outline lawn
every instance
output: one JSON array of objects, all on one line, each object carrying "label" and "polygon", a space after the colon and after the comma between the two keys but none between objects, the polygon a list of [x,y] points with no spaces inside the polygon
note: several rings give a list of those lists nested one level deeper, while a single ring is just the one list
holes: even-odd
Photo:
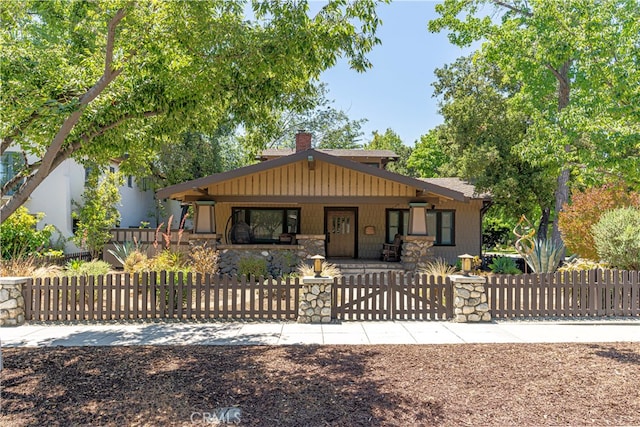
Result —
[{"label": "lawn", "polygon": [[378,346],[183,346],[159,347],[7,348],[3,350],[1,426],[127,425],[212,425],[225,408],[235,408],[226,413],[230,421],[249,426],[461,425],[640,425],[640,343],[609,344],[398,345]]}]

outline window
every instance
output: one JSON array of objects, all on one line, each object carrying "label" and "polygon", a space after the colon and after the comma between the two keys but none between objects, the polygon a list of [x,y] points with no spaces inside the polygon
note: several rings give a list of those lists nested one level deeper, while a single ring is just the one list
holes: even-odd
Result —
[{"label": "window", "polygon": [[429,235],[435,235],[435,245],[455,245],[455,211],[439,211],[429,210],[427,213],[427,228]]},{"label": "window", "polygon": [[[21,170],[24,165],[24,158],[19,152],[5,152],[0,158],[0,187],[4,186],[4,184],[11,180]],[[8,191],[6,195],[13,195],[21,183],[18,183],[16,186]]]},{"label": "window", "polygon": [[408,231],[409,221],[409,209],[387,209],[387,216],[386,220],[387,224],[386,231],[386,243],[392,243],[396,234],[399,233],[402,235],[407,235]]},{"label": "window", "polygon": [[253,242],[258,243],[279,243],[281,234],[300,234],[300,209],[272,208],[233,208],[233,220],[234,224],[240,221],[243,221],[250,226],[253,237]]},{"label": "window", "polygon": [[115,171],[115,167],[111,166],[109,168],[109,172],[111,173],[115,173],[116,169]]},{"label": "window", "polygon": [[127,180],[127,185],[129,188],[133,188],[133,179],[132,175],[128,175]]}]

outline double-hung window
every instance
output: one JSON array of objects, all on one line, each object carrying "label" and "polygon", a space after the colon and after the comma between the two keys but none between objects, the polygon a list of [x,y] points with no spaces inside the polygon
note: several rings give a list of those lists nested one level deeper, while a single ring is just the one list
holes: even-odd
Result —
[{"label": "double-hung window", "polygon": [[300,208],[233,208],[233,218],[234,224],[240,221],[243,221],[250,226],[252,233],[254,243],[279,243],[281,234],[300,234]]},{"label": "double-hung window", "polygon": [[[18,172],[24,167],[24,159],[21,153],[7,151],[0,158],[0,187],[15,177]],[[22,181],[15,186],[7,191],[7,195],[12,195],[18,188]]]},{"label": "double-hung window", "polygon": [[455,211],[441,210],[428,210],[426,214],[427,218],[427,226],[428,234],[435,236],[435,245],[450,246],[455,245]]},{"label": "double-hung window", "polygon": [[409,209],[387,209],[386,214],[386,221],[387,225],[386,230],[386,243],[392,243],[396,234],[407,235],[408,231],[409,223]]}]

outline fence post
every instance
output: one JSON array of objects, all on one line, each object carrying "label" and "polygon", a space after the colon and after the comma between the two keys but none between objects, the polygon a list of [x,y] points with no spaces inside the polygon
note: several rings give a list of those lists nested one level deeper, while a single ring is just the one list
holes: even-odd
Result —
[{"label": "fence post", "polygon": [[25,320],[25,301],[22,294],[23,286],[30,279],[25,277],[2,277],[0,280],[0,327],[11,326],[19,326],[24,324]]},{"label": "fence post", "polygon": [[331,323],[333,281],[333,277],[323,277],[303,276],[301,283],[301,290],[299,294],[298,314],[297,323]]},{"label": "fence post", "polygon": [[450,278],[453,290],[454,322],[484,322],[491,321],[491,316],[487,302],[486,281],[486,277],[476,276],[452,275]]}]

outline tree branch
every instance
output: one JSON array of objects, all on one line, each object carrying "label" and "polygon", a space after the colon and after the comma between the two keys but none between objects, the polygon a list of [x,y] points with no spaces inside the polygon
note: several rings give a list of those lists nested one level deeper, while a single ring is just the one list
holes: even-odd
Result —
[{"label": "tree branch", "polygon": [[4,153],[11,145],[14,141],[16,136],[26,129],[30,124],[40,117],[40,115],[37,111],[33,111],[30,116],[26,118],[13,128],[2,140],[0,148],[0,155]]},{"label": "tree branch", "polygon": [[510,4],[503,1],[496,0],[492,0],[495,5],[503,7],[508,9],[518,14],[523,15],[528,17],[532,17],[533,15],[534,14],[526,10],[518,8]]}]

